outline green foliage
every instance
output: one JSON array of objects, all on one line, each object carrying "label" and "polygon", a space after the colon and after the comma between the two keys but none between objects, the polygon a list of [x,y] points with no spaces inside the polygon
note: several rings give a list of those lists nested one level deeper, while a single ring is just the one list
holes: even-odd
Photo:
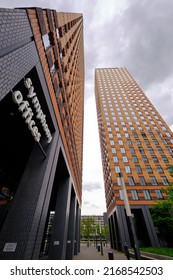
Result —
[{"label": "green foliage", "polygon": [[149,248],[140,248],[140,251],[153,253],[157,254],[164,255],[168,256],[173,257],[173,248],[169,248],[163,247],[165,248],[161,248],[155,247],[157,248],[151,247],[147,247]]},{"label": "green foliage", "polygon": [[[166,198],[162,201],[160,201],[151,208],[151,213],[154,224],[158,227],[159,231],[166,239],[171,237],[173,230],[173,184],[171,183],[166,189],[162,189],[162,193],[163,191],[166,195]],[[169,171],[171,176],[173,177],[173,165],[172,165],[168,167],[168,171]]]}]

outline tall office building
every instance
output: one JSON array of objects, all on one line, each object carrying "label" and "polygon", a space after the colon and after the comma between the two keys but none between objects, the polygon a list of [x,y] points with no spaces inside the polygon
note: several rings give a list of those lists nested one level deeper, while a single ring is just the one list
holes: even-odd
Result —
[{"label": "tall office building", "polygon": [[136,82],[129,73],[126,68],[95,69],[95,90],[97,111],[100,140],[105,191],[106,202],[111,236],[111,246],[117,249],[122,249],[124,243],[131,244],[127,222],[124,207],[123,195],[121,187],[121,179],[118,173],[122,173],[127,191],[129,201],[135,220],[137,235],[140,246],[159,246],[157,231],[153,224],[150,212],[150,206],[154,204],[156,200],[165,198],[162,190],[173,180],[166,168],[173,163],[173,134],[165,122],[147,97]]},{"label": "tall office building", "polygon": [[0,83],[1,87],[0,100],[0,128],[1,132],[0,143],[0,259],[70,259],[79,252],[79,245],[80,235],[79,231],[82,190],[83,128],[84,93],[84,60],[83,37],[83,18],[82,14],[56,12],[55,10],[36,8],[24,8],[20,9],[0,9],[1,34],[0,39]]}]

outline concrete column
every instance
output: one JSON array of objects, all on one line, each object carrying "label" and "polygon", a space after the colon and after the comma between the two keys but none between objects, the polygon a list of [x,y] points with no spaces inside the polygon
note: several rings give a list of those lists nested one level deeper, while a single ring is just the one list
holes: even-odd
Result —
[{"label": "concrete column", "polygon": [[109,220],[109,224],[110,238],[111,248],[113,248],[113,235],[112,222],[112,217],[113,216],[109,217],[108,222]]},{"label": "concrete column", "polygon": [[147,206],[144,206],[142,209],[142,211],[144,218],[146,226],[150,240],[152,248],[153,247],[160,247],[160,245],[156,231],[153,223],[149,209]]},{"label": "concrete column", "polygon": [[66,251],[66,258],[67,260],[71,260],[73,258],[74,252],[74,244],[75,238],[76,220],[76,208],[77,200],[74,192],[72,191],[70,207],[69,219],[68,228],[67,242]]},{"label": "concrete column", "polygon": [[79,217],[80,211],[79,205],[77,202],[76,207],[76,216],[75,231],[75,237],[74,250],[74,254],[77,255],[78,253],[79,251],[80,253],[80,215]]},{"label": "concrete column", "polygon": [[55,210],[55,216],[53,226],[49,250],[49,255],[48,259],[59,259],[64,260],[66,256],[66,252],[67,238],[68,230],[69,214],[70,210],[71,190],[71,184],[70,179],[71,178],[67,177],[65,178],[61,178],[61,180],[58,187],[59,191],[58,192],[56,205]]}]

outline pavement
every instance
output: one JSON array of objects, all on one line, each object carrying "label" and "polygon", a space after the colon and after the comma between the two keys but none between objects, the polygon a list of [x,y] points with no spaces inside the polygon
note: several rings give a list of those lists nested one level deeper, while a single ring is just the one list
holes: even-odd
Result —
[{"label": "pavement", "polygon": [[126,255],[125,257],[124,253],[114,250],[110,248],[110,245],[104,246],[103,247],[103,254],[102,256],[101,251],[98,251],[98,249],[92,243],[88,248],[86,244],[81,244],[80,247],[80,253],[79,251],[78,255],[74,255],[73,260],[109,260],[108,253],[111,252],[113,253],[113,256],[114,260],[127,260]]}]

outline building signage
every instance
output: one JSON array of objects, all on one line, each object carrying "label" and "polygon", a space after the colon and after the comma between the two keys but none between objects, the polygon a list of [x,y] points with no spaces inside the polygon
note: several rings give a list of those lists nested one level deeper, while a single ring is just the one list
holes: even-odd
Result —
[{"label": "building signage", "polygon": [[3,251],[4,252],[15,252],[17,244],[18,243],[5,243],[5,245]]},{"label": "building signage", "polygon": [[[23,96],[21,92],[17,90],[17,91],[12,92],[12,98],[14,102],[18,105],[18,109],[22,114],[22,116],[25,120],[25,122],[28,126],[29,130],[30,130],[33,137],[36,142],[40,142],[41,134],[38,129],[34,120],[33,119],[34,114],[32,109],[28,101],[23,99]],[[34,92],[34,88],[32,84],[31,78],[27,78],[24,82],[25,87],[28,89],[28,93],[27,98],[31,100],[32,103],[35,110],[37,120],[38,119],[39,119],[43,129],[47,138],[47,142],[50,143],[52,139],[52,137],[50,131],[46,122],[46,116],[43,112],[36,93]]]}]

